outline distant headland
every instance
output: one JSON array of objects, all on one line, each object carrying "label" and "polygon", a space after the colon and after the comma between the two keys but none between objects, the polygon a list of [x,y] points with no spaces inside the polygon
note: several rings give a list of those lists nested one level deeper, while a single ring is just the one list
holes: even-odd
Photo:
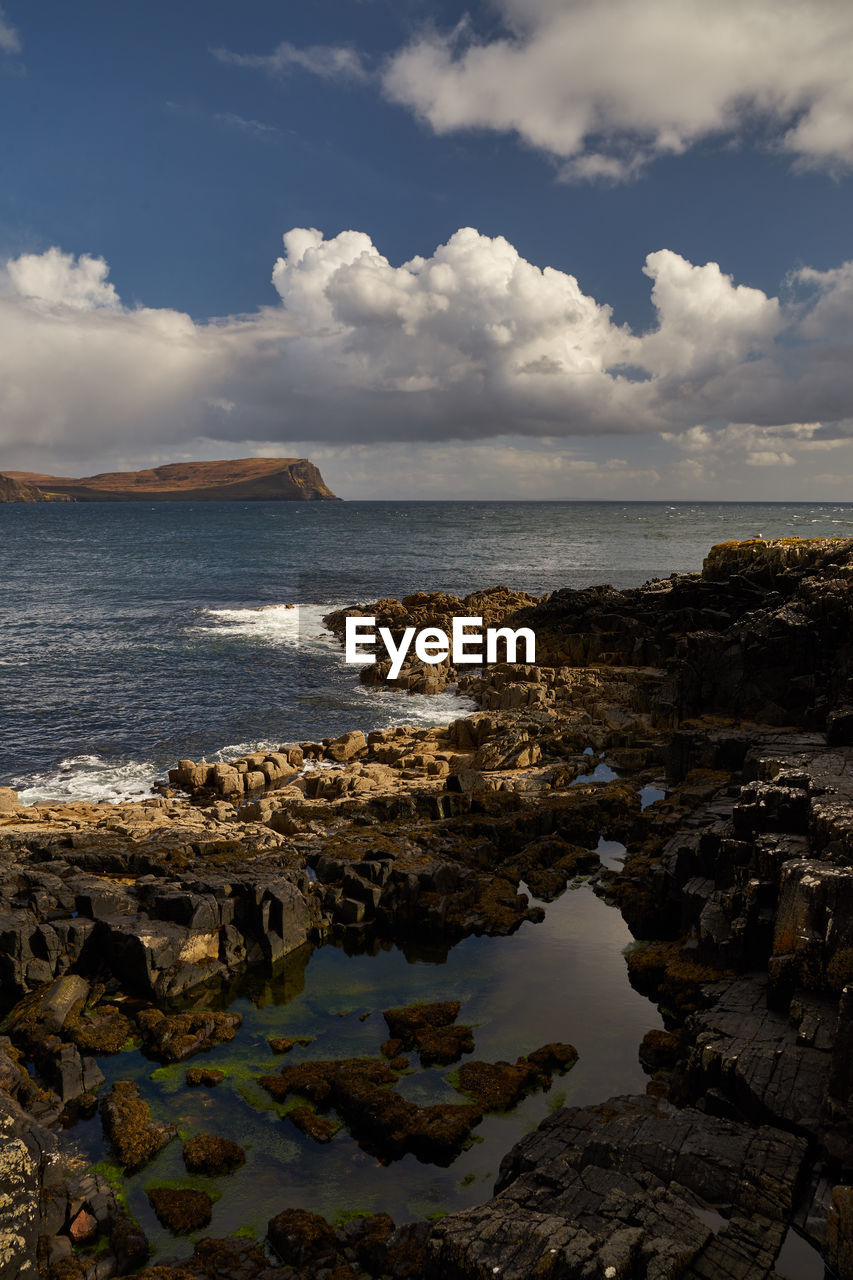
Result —
[{"label": "distant headland", "polygon": [[339,501],[326,485],[317,467],[307,459],[281,458],[249,458],[245,459],[176,463],[136,472],[104,473],[80,479],[17,471],[0,472],[0,502],[75,501],[79,502],[264,500],[281,501]]}]

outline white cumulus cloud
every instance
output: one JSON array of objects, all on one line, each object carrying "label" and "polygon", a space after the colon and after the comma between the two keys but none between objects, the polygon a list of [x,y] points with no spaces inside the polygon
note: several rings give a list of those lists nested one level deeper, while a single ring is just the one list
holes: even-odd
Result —
[{"label": "white cumulus cloud", "polygon": [[[206,451],[281,452],[283,442],[302,442],[303,447],[438,446],[442,441],[475,444],[512,438],[516,457],[523,441],[600,441],[601,456],[588,461],[601,486],[640,464],[613,439],[660,440],[679,450],[688,479],[701,466],[791,467],[791,461],[850,440],[853,396],[853,263],[823,272],[803,268],[792,277],[785,301],[736,282],[715,263],[696,265],[666,248],[649,254],[644,265],[658,322],[644,334],[615,323],[609,305],[585,294],[572,274],[530,263],[506,240],[463,227],[430,254],[394,266],[363,232],[349,230],[327,239],[315,228],[289,230],[271,276],[277,302],[250,315],[198,322],[173,309],[124,306],[101,258],[52,250],[11,259],[0,275],[0,467],[55,470],[57,458],[91,460],[102,470],[112,457],[191,450],[204,439]],[[564,474],[578,478],[586,458],[574,451]]]},{"label": "white cumulus cloud", "polygon": [[671,0],[495,0],[504,25],[502,34],[481,40],[468,22],[451,32],[422,34],[392,57],[382,76],[386,95],[413,110],[439,134],[469,128],[508,132],[557,159],[565,178],[631,179],[654,157],[681,153],[710,134],[734,135],[757,128],[800,164],[837,170],[853,164],[853,80],[848,72],[853,50],[853,8],[847,0]]},{"label": "white cumulus cloud", "polygon": [[107,280],[109,268],[103,259],[82,254],[78,259],[53,247],[41,254],[26,254],[7,262],[7,274],[14,291],[21,300],[49,308],[64,308],[76,311],[89,311],[101,308],[120,310],[120,301],[114,285]]}]

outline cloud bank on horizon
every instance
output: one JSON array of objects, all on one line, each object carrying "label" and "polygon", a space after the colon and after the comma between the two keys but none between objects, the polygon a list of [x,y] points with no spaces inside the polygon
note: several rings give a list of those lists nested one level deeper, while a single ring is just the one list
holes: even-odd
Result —
[{"label": "cloud bank on horizon", "polygon": [[[0,443],[5,466],[37,469],[110,459],[198,449],[200,441],[275,453],[277,442],[307,442],[312,456],[333,456],[323,445],[364,450],[383,443],[418,451],[446,442],[451,450],[503,438],[532,444],[532,466],[541,465],[540,447],[574,449],[584,438],[613,436],[614,451],[625,452],[619,438],[663,441],[682,458],[687,478],[701,458],[734,457],[753,467],[790,467],[799,451],[838,447],[853,434],[853,363],[849,360],[853,321],[853,262],[828,271],[800,268],[786,285],[784,300],[735,282],[714,263],[695,265],[667,248],[648,254],[644,267],[658,323],[644,334],[615,323],[608,305],[584,294],[573,275],[527,262],[509,242],[463,227],[431,255],[394,267],[363,232],[345,231],[328,240],[314,228],[289,230],[271,276],[280,303],[246,315],[198,323],[176,310],[124,306],[101,258],[65,254],[58,248],[10,259],[0,276]],[[607,477],[619,479],[618,458],[603,464]],[[516,447],[505,460],[508,469],[519,466]]]}]

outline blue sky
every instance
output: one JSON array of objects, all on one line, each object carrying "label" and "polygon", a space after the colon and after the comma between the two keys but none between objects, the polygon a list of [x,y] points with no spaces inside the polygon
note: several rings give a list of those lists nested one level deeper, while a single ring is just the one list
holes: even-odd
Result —
[{"label": "blue sky", "polygon": [[[722,2],[713,13],[689,0],[510,0],[466,6],[423,0],[314,0],[310,3],[4,0],[0,25],[0,93],[6,126],[0,134],[0,261],[8,261],[0,302],[26,357],[8,371],[0,468],[79,471],[195,457],[308,452],[348,496],[846,497],[853,409],[851,277],[853,97],[845,86],[853,45],[853,12],[846,3]],[[315,227],[321,240],[291,251],[271,282],[286,231]],[[481,239],[453,241],[460,228],[475,228]],[[428,267],[392,274],[418,255]],[[545,267],[562,274],[553,298]]]}]

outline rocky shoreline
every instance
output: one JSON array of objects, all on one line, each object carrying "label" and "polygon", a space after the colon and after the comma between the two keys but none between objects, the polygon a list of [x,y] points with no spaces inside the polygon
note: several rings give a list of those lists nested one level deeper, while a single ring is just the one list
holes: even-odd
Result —
[{"label": "rocky shoreline", "polygon": [[[481,709],[442,729],[393,729],[295,745],[216,766],[182,760],[159,798],[132,804],[22,805],[0,789],[0,985],[8,1014],[0,1047],[0,1188],[0,1277],[45,1274],[57,1280],[102,1280],[136,1271],[150,1280],[229,1276],[274,1280],[315,1277],[527,1278],[720,1277],[770,1280],[792,1224],[842,1280],[853,1275],[853,669],[853,540],[784,540],[716,546],[700,574],[678,575],[631,590],[559,591],[540,601],[498,588],[463,600],[426,594],[369,606],[388,626],[427,625],[458,612],[536,629],[538,666],[495,665],[473,675],[414,665],[400,673],[404,687],[429,693],[455,679]],[[170,1139],[130,1090],[103,1090],[97,1059],[133,1041],[158,1062],[182,1062],[234,1034],[233,1020],[192,999],[252,966],[270,966],[308,942],[338,939],[354,950],[417,937],[450,945],[471,934],[505,935],[542,915],[522,889],[549,901],[581,872],[620,910],[639,944],[627,957],[632,983],[661,1007],[666,1030],[651,1032],[637,1049],[650,1077],[647,1093],[558,1111],[507,1153],[491,1200],[435,1221],[396,1226],[384,1214],[338,1227],[286,1204],[269,1225],[268,1248],[238,1238],[202,1241],[182,1263],[149,1265],[147,1243],[104,1176],[66,1167],[60,1127],[97,1108],[126,1169]],[[290,1085],[311,1102],[302,1120],[321,1142],[326,1108],[352,1124],[385,1115],[396,1049],[342,1078],[327,1062]],[[469,1074],[472,1088],[535,1087],[536,1054]],[[629,852],[622,868],[600,867],[595,849],[602,838],[622,841]],[[459,1116],[429,1116],[430,1141],[447,1139]],[[666,798],[643,811],[637,791],[648,782],[666,786]],[[597,782],[591,767],[602,753],[620,776]],[[202,1212],[204,1205],[161,1202],[163,1214]],[[425,1133],[426,1117],[405,1113],[412,1133]],[[461,1046],[451,1020],[436,1028]]]}]

